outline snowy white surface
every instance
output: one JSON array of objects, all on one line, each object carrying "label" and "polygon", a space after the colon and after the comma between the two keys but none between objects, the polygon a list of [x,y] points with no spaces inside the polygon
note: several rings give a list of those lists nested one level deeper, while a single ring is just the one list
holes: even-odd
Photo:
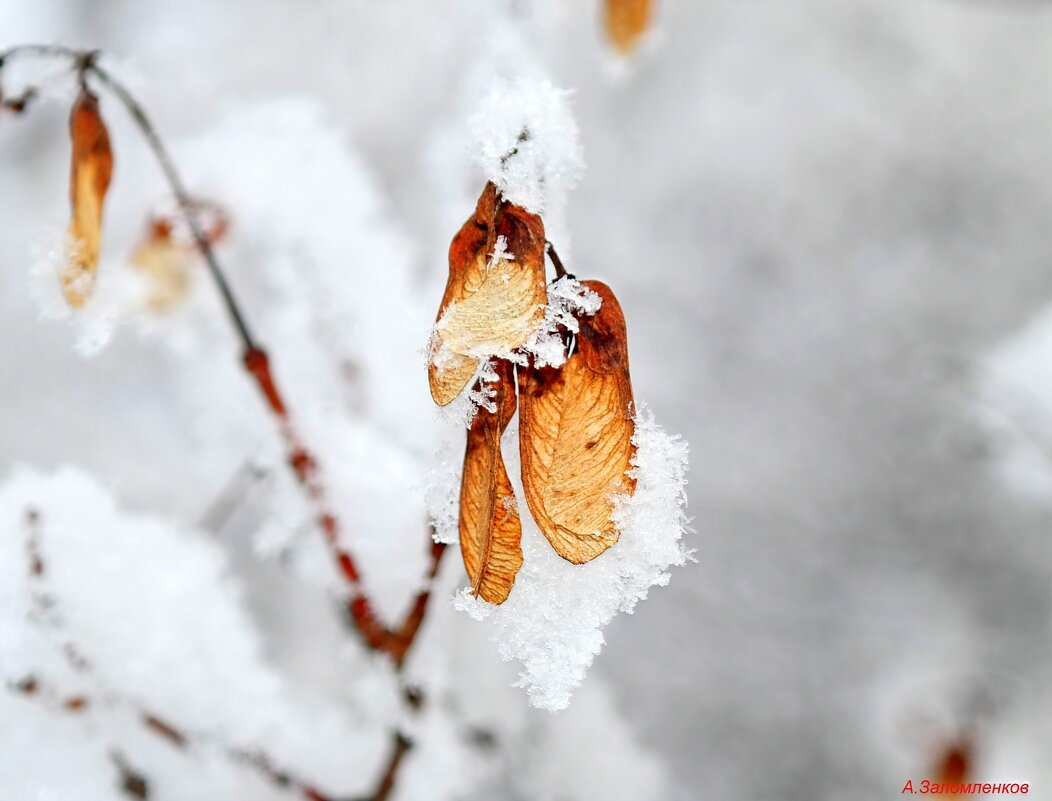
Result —
[{"label": "snowy white surface", "polygon": [[995,471],[1010,488],[1026,497],[1045,502],[1052,500],[1052,366],[1052,310],[1046,308],[1021,328],[993,347],[982,361],[977,372],[977,416],[994,436],[996,452]]},{"label": "snowy white surface", "polygon": [[134,302],[129,281],[123,280],[117,264],[104,262],[100,266],[100,275],[93,279],[94,286],[82,308],[75,310],[66,302],[61,289],[60,276],[68,263],[69,253],[65,232],[52,231],[41,235],[35,244],[36,258],[29,271],[30,289],[41,320],[69,321],[73,332],[73,348],[80,356],[89,357],[96,355],[108,345],[125,310]]},{"label": "snowy white surface", "polygon": [[494,183],[508,201],[542,215],[554,206],[561,211],[567,195],[583,173],[584,165],[577,127],[570,109],[570,92],[553,86],[549,81],[521,77],[513,81],[496,79],[471,120],[472,130],[478,142],[478,160],[487,177]]},{"label": "snowy white surface", "polygon": [[[339,791],[367,789],[356,765],[380,758],[383,726],[397,714],[397,689],[389,679],[385,702],[354,713],[299,691],[267,663],[255,622],[244,607],[243,591],[229,571],[226,554],[211,536],[152,517],[121,512],[109,492],[74,467],[47,474],[20,466],[0,489],[2,590],[0,614],[6,625],[0,644],[0,672],[6,684],[32,677],[57,699],[81,694],[89,699],[85,725],[107,730],[106,716],[148,713],[174,726],[205,750],[280,753],[287,769],[310,776],[317,785]],[[158,737],[142,727],[119,727],[114,735],[133,764],[140,764],[141,744]],[[91,748],[105,762],[116,744],[101,736]],[[49,704],[50,698],[29,696],[22,703]],[[38,577],[30,568],[37,558],[43,570]],[[7,725],[6,737],[20,736]]]}]

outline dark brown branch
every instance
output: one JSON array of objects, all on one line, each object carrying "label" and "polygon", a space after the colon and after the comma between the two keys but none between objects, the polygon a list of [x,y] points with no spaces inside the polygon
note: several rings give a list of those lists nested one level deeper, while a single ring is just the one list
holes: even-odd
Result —
[{"label": "dark brown branch", "polygon": [[557,278],[561,278],[568,277],[572,279],[576,278],[575,274],[570,273],[566,270],[551,241],[546,240],[546,247],[547,253],[555,269]]},{"label": "dark brown branch", "polygon": [[396,776],[405,754],[412,748],[412,742],[400,733],[396,733],[393,740],[391,752],[384,772],[374,794],[369,801],[388,801],[390,795],[394,788]]}]

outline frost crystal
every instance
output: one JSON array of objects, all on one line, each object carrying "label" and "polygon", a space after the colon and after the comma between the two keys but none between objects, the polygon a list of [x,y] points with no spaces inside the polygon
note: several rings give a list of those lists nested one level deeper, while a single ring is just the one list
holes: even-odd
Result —
[{"label": "frost crystal", "polygon": [[[514,351],[488,354],[489,358],[481,362],[476,378],[467,384],[470,389],[445,408],[448,417],[457,421],[465,427],[470,426],[478,409],[483,408],[493,412],[492,396],[494,391],[486,385],[497,380],[492,358],[502,358],[522,366],[528,365],[530,355],[536,367],[558,367],[565,363],[567,356],[567,346],[560,329],[573,333],[579,332],[579,315],[595,315],[601,304],[601,298],[575,279],[565,276],[548,285],[547,293],[548,300],[541,323],[530,335],[523,347]],[[454,355],[436,333],[442,330],[455,305],[451,302],[432,330],[428,346],[428,358],[440,371]],[[494,261],[501,246],[502,237],[498,239]],[[503,253],[502,258],[511,259],[509,255]]]},{"label": "frost crystal", "polygon": [[514,81],[497,80],[470,123],[478,144],[478,162],[508,201],[537,214],[549,211],[551,206],[559,207],[583,172],[583,158],[578,139],[578,129],[569,108],[568,91],[558,89],[549,82],[520,78]]},{"label": "frost crystal", "polygon": [[450,544],[458,543],[459,537],[459,497],[464,453],[462,428],[447,427],[449,434],[438,450],[430,468],[424,490],[425,503],[433,528],[435,541]]},{"label": "frost crystal", "polygon": [[594,315],[600,307],[601,300],[598,294],[586,288],[576,279],[565,276],[548,285],[548,299],[543,323],[527,342],[523,350],[534,357],[534,365],[538,367],[550,366],[559,368],[566,360],[566,344],[559,332],[560,327],[574,334],[579,330],[578,315]]},{"label": "frost crystal", "polygon": [[72,262],[77,246],[69,241],[64,232],[50,231],[39,237],[34,246],[34,260],[29,270],[29,288],[41,320],[67,321],[74,331],[74,350],[83,357],[93,356],[100,352],[110,343],[132,290],[130,283],[123,281],[120,273],[113,264],[102,263],[98,275],[87,274],[79,275],[77,281],[87,298],[82,308],[74,309],[66,301],[61,290],[62,276],[72,271]]},{"label": "frost crystal", "polygon": [[502,261],[514,261],[514,254],[510,253],[507,248],[507,238],[501,234],[497,238],[493,252],[487,266],[487,271],[491,269],[498,263]]},{"label": "frost crystal", "polygon": [[448,305],[431,330],[429,336],[427,348],[428,360],[438,369],[440,373],[446,370],[454,359],[455,355],[441,336],[440,332],[447,327],[456,307],[456,301],[450,301]]},{"label": "frost crystal", "polygon": [[[618,499],[614,516],[619,532],[619,542],[599,558],[579,566],[561,560],[538,530],[524,504],[520,504],[524,561],[509,599],[500,606],[489,605],[464,590],[454,600],[455,607],[492,626],[501,657],[521,663],[519,685],[526,688],[533,706],[553,710],[567,708],[572,691],[583,681],[586,671],[604,643],[602,628],[619,612],[632,612],[637,602],[646,597],[650,587],[667,585],[671,565],[684,565],[691,555],[681,540],[687,529],[685,484],[688,453],[687,443],[659,427],[647,408],[636,413],[633,442],[637,449],[630,474],[638,481],[634,495]],[[520,497],[516,422],[506,432],[505,462]]]},{"label": "frost crystal", "polygon": [[493,360],[487,359],[481,362],[475,376],[468,384],[469,389],[442,410],[448,419],[454,421],[461,427],[466,428],[470,427],[480,407],[492,413],[496,408],[494,401],[495,390],[492,385],[498,378]]}]

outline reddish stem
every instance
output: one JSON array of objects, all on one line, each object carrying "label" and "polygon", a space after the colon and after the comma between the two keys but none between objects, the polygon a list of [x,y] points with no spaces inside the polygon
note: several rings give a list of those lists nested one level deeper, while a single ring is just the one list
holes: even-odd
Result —
[{"label": "reddish stem", "polygon": [[412,747],[412,742],[400,733],[395,733],[391,754],[388,764],[375,793],[370,801],[387,801],[393,789],[398,770],[405,755]]},{"label": "reddish stem", "polygon": [[[446,548],[445,544],[432,542],[426,587],[418,593],[404,620],[394,629],[386,627],[378,617],[363,588],[361,573],[353,556],[341,543],[339,521],[329,508],[317,461],[304,444],[293,426],[283,395],[274,379],[266,352],[256,341],[210,242],[198,219],[197,206],[190,196],[168,151],[142,106],[123,84],[98,65],[96,51],[78,51],[58,45],[23,45],[0,52],[0,68],[6,60],[16,56],[58,57],[71,59],[82,85],[90,75],[108,88],[127,110],[155,156],[176,199],[223,302],[225,310],[242,342],[244,366],[254,380],[268,408],[278,421],[292,471],[313,506],[327,545],[350,591],[347,606],[351,620],[368,648],[388,655],[399,672],[423,622],[430,599],[430,588]],[[384,801],[390,793],[396,772],[410,743],[403,735],[397,733],[392,756],[375,797],[376,801]],[[304,796],[315,801],[327,801],[326,797],[305,785],[299,785]],[[423,702],[423,694],[418,694],[419,703]]]},{"label": "reddish stem", "polygon": [[253,378],[269,409],[276,418],[287,450],[289,463],[294,475],[315,508],[317,522],[340,572],[351,590],[346,606],[350,619],[370,649],[389,654],[397,669],[401,668],[425,616],[430,597],[430,584],[436,576],[446,545],[432,541],[430,566],[426,575],[427,585],[416,597],[405,619],[398,628],[390,629],[381,622],[362,587],[361,572],[354,557],[341,543],[339,520],[329,507],[317,460],[304,445],[292,423],[284,398],[275,381],[266,352],[255,344],[245,352],[244,365]]}]

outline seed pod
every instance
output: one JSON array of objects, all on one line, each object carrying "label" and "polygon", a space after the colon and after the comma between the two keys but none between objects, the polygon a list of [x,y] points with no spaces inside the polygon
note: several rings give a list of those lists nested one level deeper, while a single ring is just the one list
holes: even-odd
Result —
[{"label": "seed pod", "polygon": [[516,404],[514,379],[510,362],[502,362],[497,366],[498,378],[494,398],[495,412],[480,408],[468,432],[460,499],[459,535],[463,560],[475,596],[494,604],[500,604],[508,597],[523,559],[521,548],[521,526],[514,494],[502,457],[500,443],[502,434],[514,413]]},{"label": "seed pod", "polygon": [[99,261],[103,206],[112,175],[113,161],[107,130],[100,116],[97,98],[86,89],[82,89],[73,106],[70,118],[70,131],[72,142],[72,160],[70,194],[72,217],[69,230],[70,258],[59,278],[67,301],[74,307],[81,307],[91,294]]},{"label": "seed pod", "polygon": [[191,270],[194,254],[166,236],[153,236],[141,242],[131,256],[132,265],[147,279],[146,305],[151,312],[162,313],[168,312],[182,303],[190,292]]},{"label": "seed pod", "polygon": [[[194,268],[200,259],[200,253],[196,242],[178,207],[153,214],[148,224],[146,233],[133,252],[131,262],[146,280],[146,305],[152,312],[165,313],[180,305],[189,294],[194,275]],[[196,199],[192,204],[205,241],[212,246],[224,238],[229,226],[229,220],[225,211],[215,203]]]},{"label": "seed pod", "polygon": [[581,318],[575,351],[562,367],[519,370],[520,446],[524,495],[538,526],[561,557],[576,564],[592,560],[616,542],[618,535],[612,519],[615,495],[632,494],[636,482],[625,474],[634,453],[632,411],[633,396],[630,382],[625,323],[621,309],[611,290],[601,282],[587,281],[582,284],[599,295],[603,303],[594,316]]},{"label": "seed pod", "polygon": [[616,50],[622,54],[628,54],[635,48],[649,27],[653,0],[605,0],[605,24],[608,37]]},{"label": "seed pod", "polygon": [[965,738],[956,743],[951,743],[941,756],[934,774],[938,783],[943,785],[967,783],[969,777],[972,749],[970,742]]},{"label": "seed pod", "polygon": [[544,253],[545,234],[541,218],[501,199],[495,186],[489,182],[483,191],[474,214],[453,238],[449,253],[449,276],[436,321],[429,362],[429,380],[432,397],[438,405],[447,405],[460,394],[474,375],[479,359],[494,355],[502,355],[522,346],[542,321],[546,300]]}]

